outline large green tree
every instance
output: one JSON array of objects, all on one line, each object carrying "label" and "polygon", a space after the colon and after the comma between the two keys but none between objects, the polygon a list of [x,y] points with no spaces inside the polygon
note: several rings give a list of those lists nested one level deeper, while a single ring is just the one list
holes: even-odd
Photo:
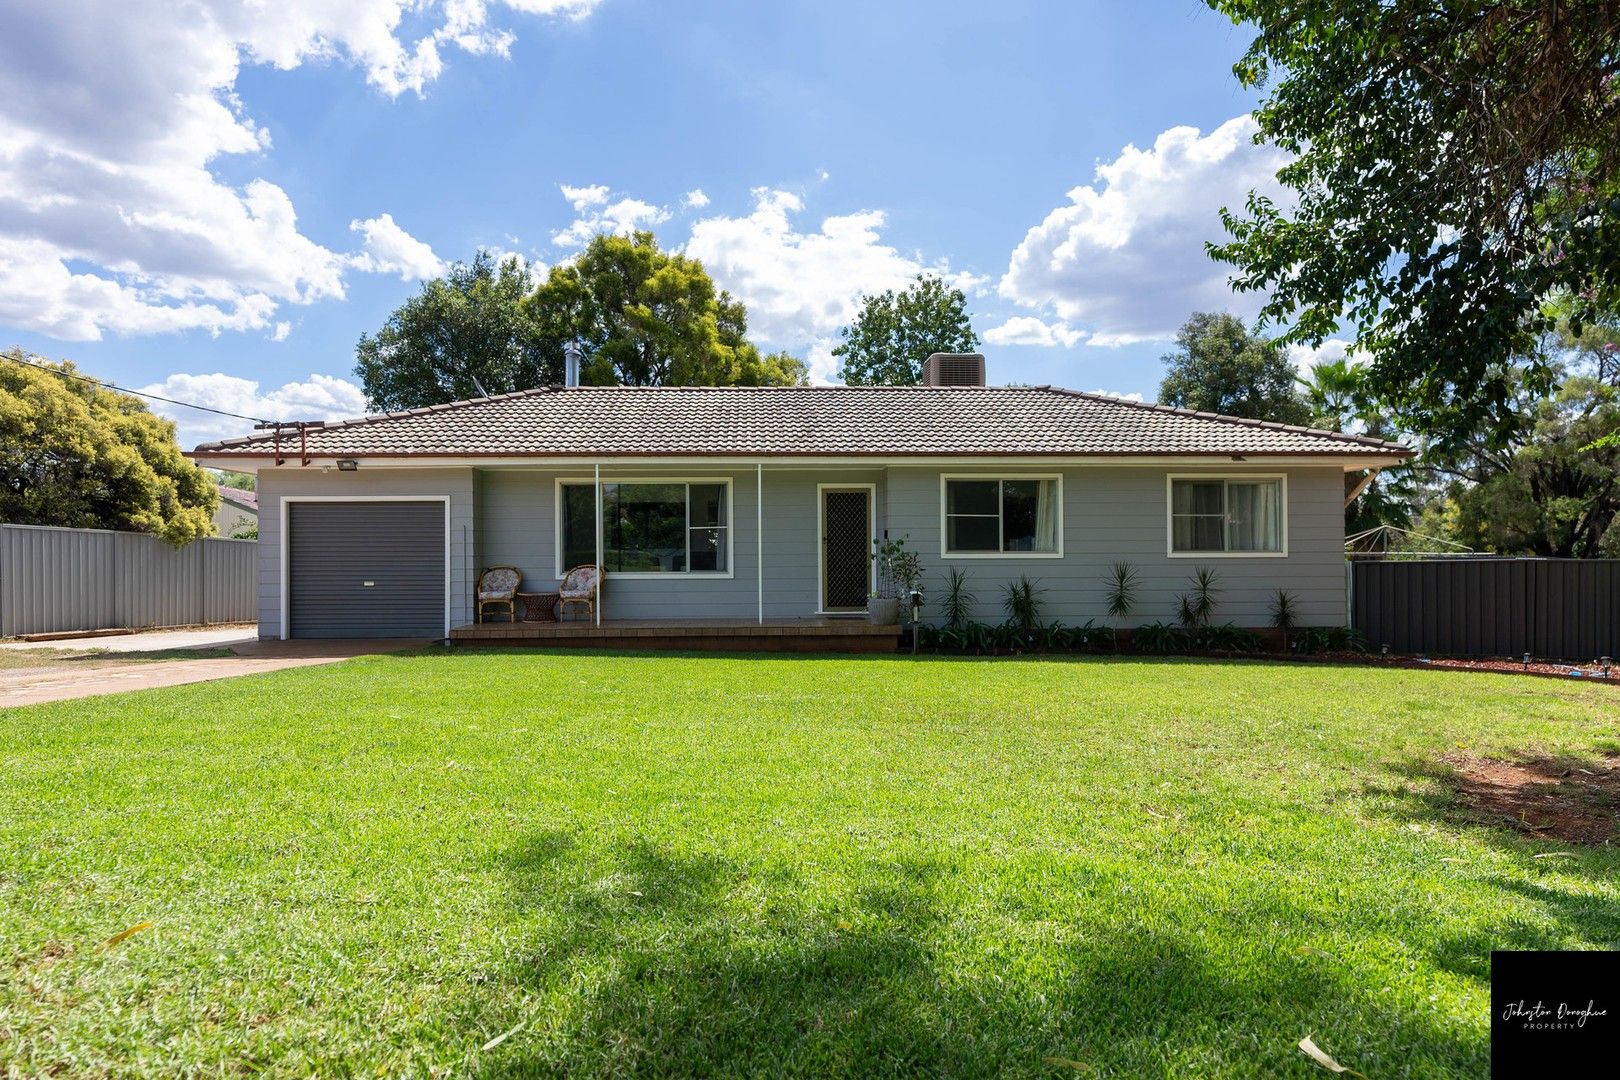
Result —
[{"label": "large green tree", "polygon": [[489,252],[479,251],[471,262],[454,264],[444,276],[424,283],[419,293],[393,312],[376,335],[361,335],[357,350],[357,370],[370,407],[380,411],[410,409],[483,395],[512,392],[562,380],[562,338],[542,325],[522,304],[531,287],[529,270],[516,255],[497,262]]},{"label": "large green tree", "polygon": [[832,350],[840,362],[840,373],[845,382],[852,385],[914,385],[920,381],[922,363],[933,352],[971,352],[978,347],[978,338],[971,325],[965,294],[960,289],[947,287],[939,277],[922,273],[911,285],[897,293],[893,290],[863,297],[859,312],[852,323],[841,330],[842,342]]},{"label": "large green tree", "polygon": [[1245,213],[1223,213],[1231,239],[1211,251],[1236,266],[1235,286],[1269,293],[1263,319],[1286,326],[1289,339],[1316,343],[1350,325],[1360,351],[1371,358],[1367,387],[1375,397],[1419,420],[1434,440],[1469,439],[1482,432],[1501,446],[1527,418],[1513,404],[1524,383],[1544,394],[1557,372],[1539,358],[1519,365],[1551,323],[1541,303],[1558,290],[1574,298],[1575,329],[1594,311],[1613,307],[1620,271],[1620,3],[1603,0],[1208,0],[1211,6],[1256,30],[1253,43],[1234,69],[1244,86],[1266,88],[1269,96],[1255,113],[1261,137],[1296,156],[1278,175],[1292,196],[1281,203],[1251,193]]},{"label": "large green tree", "polygon": [[[140,399],[82,379],[71,361],[55,364],[27,357],[18,349],[0,356],[0,522],[146,532],[178,545],[211,534],[219,496],[212,478],[182,455],[173,422],[153,415]],[[46,365],[47,371],[20,361]]]},{"label": "large green tree", "polygon": [[661,385],[800,385],[807,379],[804,363],[787,353],[764,354],[746,339],[747,322],[744,305],[716,287],[700,261],[661,250],[652,233],[638,232],[629,236],[598,234],[577,259],[550,272],[547,279],[522,305],[523,314],[550,339],[579,341],[584,355],[582,381],[588,384]]},{"label": "large green tree", "polygon": [[1521,415],[1517,436],[1500,446],[1478,437],[1467,448],[1428,454],[1429,465],[1446,481],[1439,500],[1440,513],[1429,516],[1441,522],[1449,539],[1479,550],[1503,554],[1554,557],[1620,557],[1620,443],[1612,437],[1620,433],[1620,388],[1587,371],[1566,377],[1553,395],[1524,394],[1515,408]]},{"label": "large green tree", "polygon": [[[1365,368],[1344,358],[1314,363],[1307,374],[1298,378],[1301,395],[1309,411],[1308,423],[1313,427],[1398,441],[1401,433],[1387,415],[1367,406],[1363,384]],[[1419,486],[1412,464],[1387,467],[1376,473],[1344,511],[1346,535],[1353,535],[1384,524],[1404,528],[1411,526]]]},{"label": "large green tree", "polygon": [[1227,313],[1195,312],[1178,331],[1176,349],[1162,358],[1169,367],[1158,394],[1162,404],[1248,418],[1300,424],[1310,421],[1310,408],[1295,390],[1295,369],[1278,343],[1250,332],[1241,320]]}]

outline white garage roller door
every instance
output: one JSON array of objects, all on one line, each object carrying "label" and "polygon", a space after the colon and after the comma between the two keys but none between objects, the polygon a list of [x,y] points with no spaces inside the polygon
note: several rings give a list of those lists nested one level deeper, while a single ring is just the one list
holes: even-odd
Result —
[{"label": "white garage roller door", "polygon": [[446,633],[446,504],[441,501],[290,501],[284,504],[287,512],[287,576],[289,636],[299,638],[443,637]]}]

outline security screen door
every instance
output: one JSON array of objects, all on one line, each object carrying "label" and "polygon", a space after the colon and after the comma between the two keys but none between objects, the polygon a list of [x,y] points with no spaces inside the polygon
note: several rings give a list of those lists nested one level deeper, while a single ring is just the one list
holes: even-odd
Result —
[{"label": "security screen door", "polygon": [[871,511],[870,489],[824,489],[822,493],[822,610],[831,612],[866,610],[870,578]]}]

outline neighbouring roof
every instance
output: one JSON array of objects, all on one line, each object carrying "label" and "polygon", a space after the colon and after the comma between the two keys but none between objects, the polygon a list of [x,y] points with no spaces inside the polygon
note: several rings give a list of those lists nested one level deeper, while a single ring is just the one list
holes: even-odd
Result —
[{"label": "neighbouring roof", "polygon": [[223,501],[248,510],[257,511],[257,492],[223,486],[219,486],[218,491]]},{"label": "neighbouring roof", "polygon": [[[1406,447],[1377,439],[1198,412],[1049,387],[550,387],[332,423],[307,430],[307,453],[321,457],[480,456],[954,456],[1294,454],[1305,455],[1409,455]],[[199,445],[193,453],[209,457],[264,456],[274,451],[269,433]],[[297,456],[299,435],[283,433],[282,453]]]}]

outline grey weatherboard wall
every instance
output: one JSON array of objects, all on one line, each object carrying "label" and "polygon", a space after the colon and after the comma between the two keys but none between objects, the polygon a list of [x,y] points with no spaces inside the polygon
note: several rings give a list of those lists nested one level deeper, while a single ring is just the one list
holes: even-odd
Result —
[{"label": "grey weatherboard wall", "polygon": [[151,535],[100,530],[0,524],[0,636],[107,629],[199,625],[253,621],[256,615],[254,584],[255,544],[251,541],[207,538],[176,548]]},{"label": "grey weatherboard wall", "polygon": [[1396,653],[1461,656],[1501,656],[1585,660],[1620,655],[1620,560],[1496,559],[1357,561],[1351,569],[1353,623],[1374,650],[1386,644]]},{"label": "grey weatherboard wall", "polygon": [[258,569],[259,637],[276,638],[282,635],[282,571],[281,554],[285,497],[310,496],[333,498],[367,498],[379,496],[446,497],[449,505],[450,625],[472,623],[473,558],[473,470],[469,467],[433,469],[364,468],[352,473],[291,465],[258,470],[260,536],[258,543]]},{"label": "grey weatherboard wall", "polygon": [[[1091,619],[1124,627],[1174,617],[1176,601],[1197,566],[1212,566],[1222,582],[1215,619],[1255,627],[1268,625],[1272,598],[1279,587],[1295,595],[1304,625],[1342,625],[1346,622],[1342,469],[1330,466],[1248,471],[1287,474],[1288,555],[1284,557],[1170,558],[1166,551],[1168,472],[1241,476],[1241,470],[1098,465],[1057,469],[1034,467],[996,468],[769,469],[764,474],[764,614],[768,617],[808,616],[818,609],[817,485],[868,484],[875,486],[875,529],[879,535],[902,536],[924,557],[927,618],[936,615],[950,567],[965,569],[975,594],[974,617],[986,621],[1002,621],[1002,586],[1026,572],[1044,591],[1045,617],[1073,624]],[[1064,558],[942,559],[939,551],[940,473],[959,474],[1058,472],[1063,476]],[[671,574],[667,580],[606,578],[604,609],[606,618],[747,618],[756,615],[755,471],[693,467],[663,470],[619,468],[604,471],[604,479],[674,475],[698,478],[729,476],[733,481],[734,574],[728,578]],[[477,476],[476,551],[478,565],[516,565],[524,572],[525,589],[538,589],[555,580],[555,484],[559,476],[589,481],[590,470],[480,469]],[[1104,589],[1109,566],[1120,560],[1132,562],[1139,574],[1138,607],[1129,619],[1106,619]]]}]

